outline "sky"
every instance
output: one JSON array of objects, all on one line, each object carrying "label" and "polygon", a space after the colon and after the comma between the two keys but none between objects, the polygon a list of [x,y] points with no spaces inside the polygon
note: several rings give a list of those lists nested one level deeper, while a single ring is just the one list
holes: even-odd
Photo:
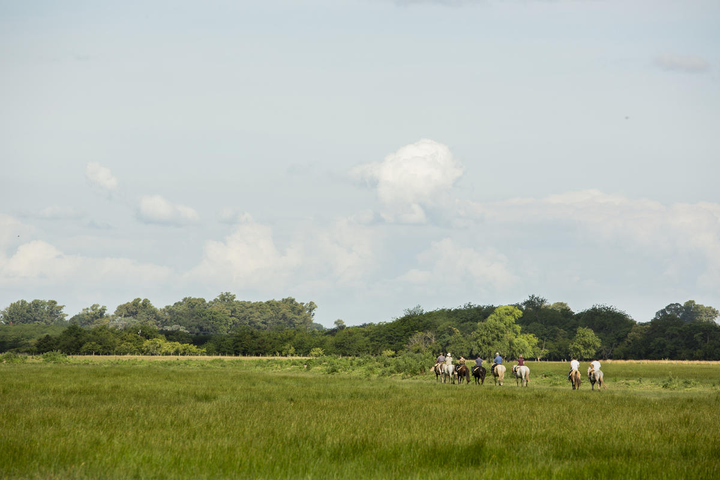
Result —
[{"label": "sky", "polygon": [[720,309],[720,3],[716,1],[621,0],[332,0],[60,2],[0,2],[0,310],[16,300],[55,299],[70,316],[96,303],[112,310],[140,296],[160,308],[189,296],[212,299],[225,291],[252,302],[289,297],[317,304],[316,321],[330,328],[338,318],[350,325],[391,321],[416,304],[427,310],[468,304],[497,305],[520,303],[532,294],[567,304],[576,312],[601,304],[612,305],[644,323],[666,304],[691,300]]}]

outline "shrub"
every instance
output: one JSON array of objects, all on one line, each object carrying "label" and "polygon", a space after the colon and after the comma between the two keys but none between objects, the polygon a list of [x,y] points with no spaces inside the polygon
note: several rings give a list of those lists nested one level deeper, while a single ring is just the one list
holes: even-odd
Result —
[{"label": "shrub", "polygon": [[45,352],[42,356],[44,362],[49,363],[68,363],[69,361],[66,354],[55,350],[56,351]]},{"label": "shrub", "polygon": [[1,363],[24,363],[27,359],[27,355],[19,355],[14,352],[7,352],[1,355],[0,354]]},{"label": "shrub", "polygon": [[314,357],[320,357],[324,355],[324,350],[322,349],[323,348],[315,347],[309,352],[309,356]]}]

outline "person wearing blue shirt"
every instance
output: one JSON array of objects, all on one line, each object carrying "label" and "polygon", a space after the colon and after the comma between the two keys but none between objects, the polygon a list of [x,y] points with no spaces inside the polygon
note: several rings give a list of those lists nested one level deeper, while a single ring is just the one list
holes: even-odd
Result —
[{"label": "person wearing blue shirt", "polygon": [[494,358],[491,370],[491,373],[495,374],[494,373],[495,366],[503,363],[503,360],[499,353],[500,352],[496,352],[496,357]]}]

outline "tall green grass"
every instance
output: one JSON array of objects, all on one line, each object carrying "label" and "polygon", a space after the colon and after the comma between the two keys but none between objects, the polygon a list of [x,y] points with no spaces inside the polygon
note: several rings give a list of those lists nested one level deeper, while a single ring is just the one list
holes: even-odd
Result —
[{"label": "tall green grass", "polygon": [[[503,387],[466,385],[438,385],[431,375],[410,379],[345,374],[325,375],[322,361],[307,371],[303,365],[280,361],[212,361],[112,362],[76,364],[11,363],[0,365],[0,478],[413,478],[446,479],[459,477],[480,479],[555,478],[720,478],[720,366],[684,365],[668,370],[668,365],[605,365],[609,389],[591,393],[587,381],[580,391],[572,391],[565,378],[568,364],[531,364],[531,387],[521,390],[512,379]],[[661,386],[669,377],[697,382],[691,386],[669,389]]]}]

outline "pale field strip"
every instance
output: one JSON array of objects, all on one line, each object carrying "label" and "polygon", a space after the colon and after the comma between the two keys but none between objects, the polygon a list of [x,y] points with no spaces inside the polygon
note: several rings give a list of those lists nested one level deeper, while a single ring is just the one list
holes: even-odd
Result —
[{"label": "pale field strip", "polygon": [[187,356],[165,355],[68,355],[69,359],[86,360],[141,360],[156,361],[179,360],[197,360],[201,361],[218,360],[257,360],[270,359],[281,360],[310,359],[314,357],[309,357],[295,356],[291,357],[281,356]]},{"label": "pale field strip", "polygon": [[[283,356],[187,356],[162,355],[69,355],[68,358],[81,360],[85,359],[104,360],[141,360],[156,361],[179,360],[197,360],[204,361],[220,359],[225,360],[283,360],[312,359],[316,357],[302,356],[295,356],[291,357]],[[611,364],[674,364],[697,365],[720,365],[720,361],[698,360],[615,360],[609,359],[601,361],[602,363]],[[526,363],[532,364],[553,363],[568,363],[565,361],[544,361],[538,362],[526,359]]]}]

